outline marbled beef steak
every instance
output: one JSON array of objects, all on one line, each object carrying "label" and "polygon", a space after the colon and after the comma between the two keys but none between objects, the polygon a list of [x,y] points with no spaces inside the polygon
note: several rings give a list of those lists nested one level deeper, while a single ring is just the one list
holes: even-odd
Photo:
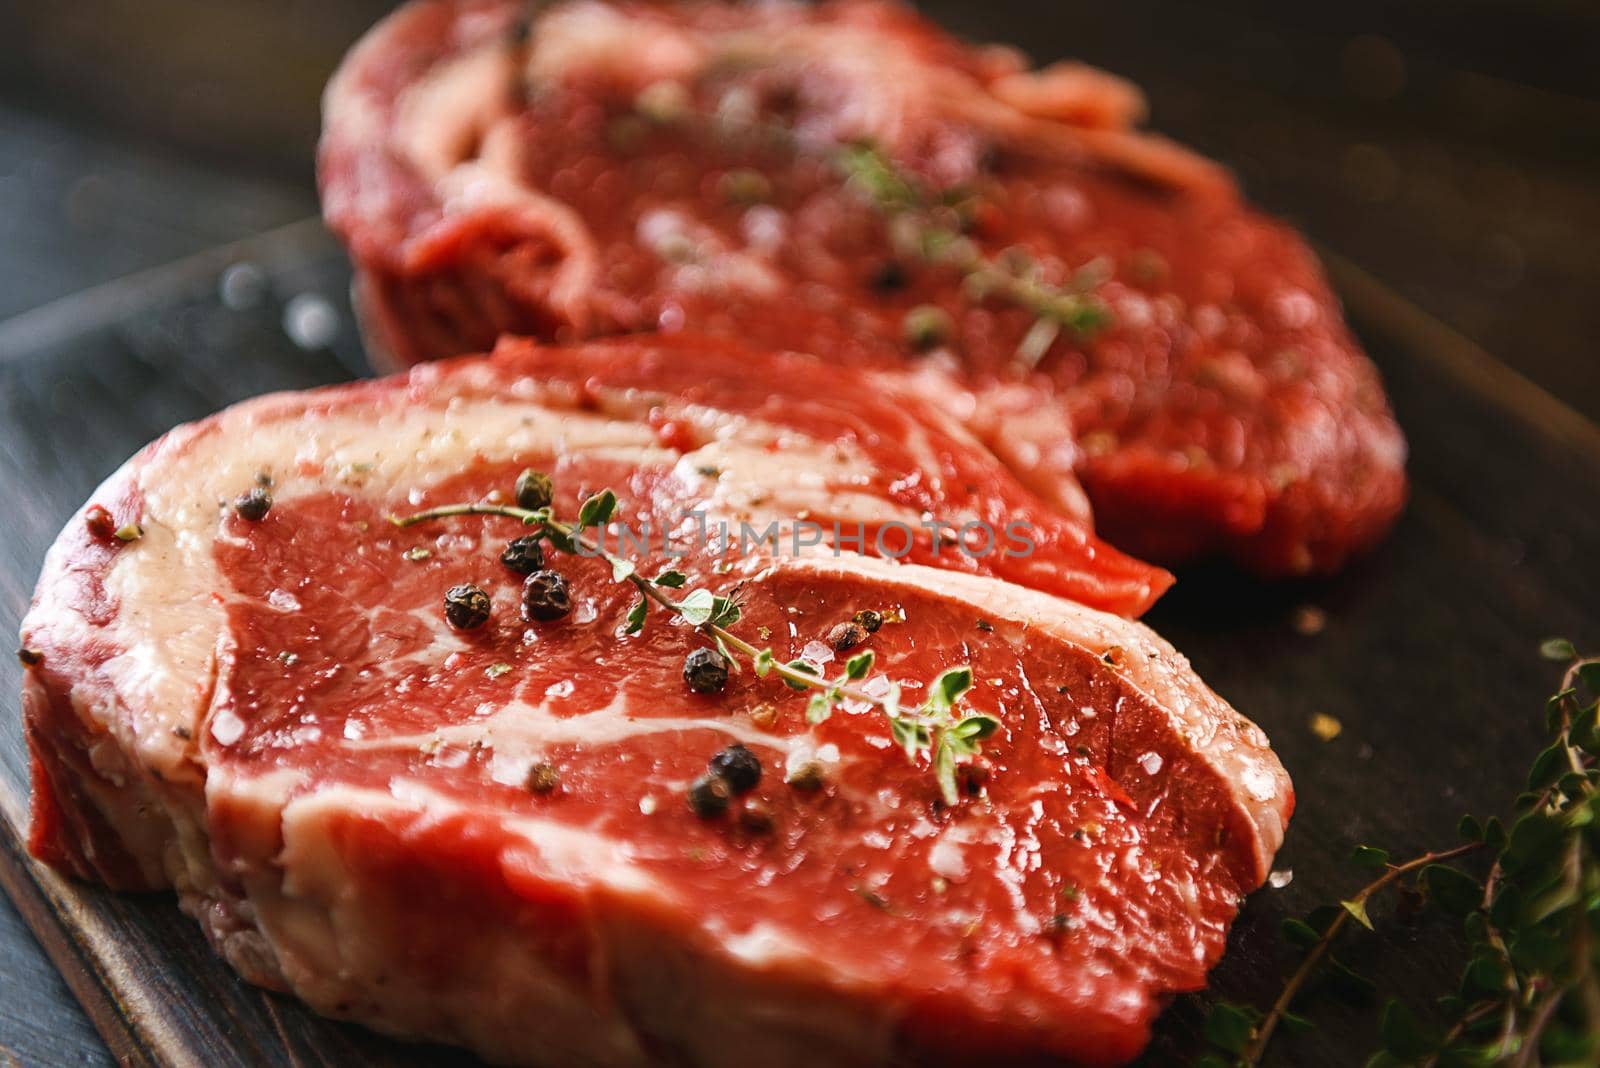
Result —
[{"label": "marbled beef steak", "polygon": [[[743,553],[692,540],[636,557],[646,574],[672,563],[695,585],[741,601],[740,632],[834,673],[838,624],[870,610],[885,622],[851,639],[877,656],[865,690],[901,683],[910,702],[944,668],[971,665],[970,709],[999,720],[955,805],[942,799],[925,753],[908,760],[876,707],[847,704],[822,724],[807,724],[805,697],[745,669],[712,694],[685,685],[684,656],[707,640],[668,614],[626,634],[631,592],[600,559],[550,555],[571,590],[571,612],[554,622],[525,622],[517,609],[522,578],[499,560],[523,526],[502,516],[455,516],[399,529],[388,517],[449,502],[505,500],[525,465],[550,473],[558,515],[603,486],[619,494],[618,523],[675,525],[687,509],[717,520],[888,523],[1046,512],[968,435],[897,377],[682,337],[553,349],[508,342],[492,357],[430,364],[401,377],[251,401],[162,437],[110,478],[52,548],[23,632],[26,729],[34,760],[32,850],[60,868],[122,888],[172,887],[220,953],[250,981],[292,991],[322,1013],[471,1047],[497,1062],[554,1066],[1119,1062],[1137,1055],[1168,996],[1203,985],[1243,895],[1262,883],[1294,802],[1290,783],[1260,731],[1205,687],[1179,654],[1145,627],[1081,602],[1137,612],[1167,581],[1062,519],[1038,518],[1037,552],[1013,559],[940,551],[931,534],[902,558],[763,543]],[[724,812],[689,804],[690,783],[735,742],[746,787]],[[447,621],[445,591],[475,583],[490,599],[451,610],[489,615],[473,630]]]},{"label": "marbled beef steak", "polygon": [[[1101,533],[1128,552],[1169,563],[1222,552],[1268,575],[1331,571],[1384,534],[1404,501],[1404,446],[1375,371],[1352,338],[1315,260],[1295,233],[1249,209],[1218,166],[1136,128],[1144,103],[1129,84],[1073,63],[1031,72],[1011,49],[964,47],[906,8],[882,3],[519,3],[512,0],[419,0],[387,19],[354,50],[327,92],[320,172],[326,217],[352,250],[371,334],[403,364],[490,347],[502,332],[568,339],[605,333],[689,328],[818,353],[841,364],[950,366],[967,379],[990,438],[1006,460],[1065,449],[1093,503]],[[995,416],[1023,386],[1060,417],[1047,424],[1014,426]]]}]

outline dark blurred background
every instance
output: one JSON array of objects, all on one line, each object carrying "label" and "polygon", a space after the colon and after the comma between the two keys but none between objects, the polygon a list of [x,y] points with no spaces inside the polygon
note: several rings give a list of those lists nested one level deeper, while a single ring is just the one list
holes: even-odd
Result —
[{"label": "dark blurred background", "polygon": [[[1135,78],[1150,94],[1154,125],[1235,166],[1253,197],[1588,413],[1600,416],[1600,397],[1585,388],[1600,316],[1600,4],[1590,0],[1363,0],[1334,4],[1154,0],[961,3],[938,0],[923,5],[958,33],[1020,44],[1039,61],[1074,55]],[[391,5],[380,0],[11,0],[0,8],[0,319],[91,285],[313,213],[312,163],[321,87],[347,45]]]},{"label": "dark blurred background", "polygon": [[[1600,4],[1589,0],[1359,0],[1335,4],[1155,1],[931,3],[922,6],[964,36],[1018,43],[1038,61],[1075,56],[1134,78],[1150,95],[1154,126],[1234,166],[1254,200],[1303,228],[1326,252],[1344,258],[1592,418],[1600,418],[1596,341],[1600,334]],[[347,46],[391,5],[377,0],[0,0],[0,360],[27,317],[87,315],[97,286],[314,215],[313,155],[321,87]],[[15,915],[0,897],[0,1065],[109,1063],[109,1058]]]}]

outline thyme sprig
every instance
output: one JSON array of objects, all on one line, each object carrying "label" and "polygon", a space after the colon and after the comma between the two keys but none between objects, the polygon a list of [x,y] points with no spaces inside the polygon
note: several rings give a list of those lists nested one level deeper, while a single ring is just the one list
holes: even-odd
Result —
[{"label": "thyme sprig", "polygon": [[929,682],[927,699],[913,711],[900,707],[900,685],[890,680],[880,693],[869,692],[858,684],[872,671],[875,658],[870,649],[848,659],[840,676],[828,680],[806,660],[780,661],[769,647],[757,647],[730,629],[743,617],[738,597],[718,595],[705,588],[687,589],[688,575],[670,569],[648,578],[640,574],[632,561],[611,552],[583,530],[603,527],[613,518],[618,504],[615,494],[607,488],[583,501],[575,523],[556,519],[552,505],[531,509],[506,504],[464,503],[436,507],[406,516],[390,516],[391,522],[401,528],[453,516],[486,515],[516,519],[556,549],[569,554],[597,557],[610,565],[613,581],[631,585],[639,595],[624,619],[623,634],[641,633],[652,605],[670,612],[711,639],[719,653],[735,668],[743,657],[761,679],[773,674],[796,692],[811,692],[806,715],[809,724],[822,723],[847,701],[879,709],[888,720],[891,736],[913,762],[921,752],[929,752],[943,802],[953,807],[959,800],[957,769],[963,759],[981,755],[981,742],[997,730],[1000,722],[992,716],[962,710],[960,703],[973,684],[972,670],[965,665],[948,669]]},{"label": "thyme sprig", "polygon": [[[1260,1062],[1279,1026],[1303,1030],[1313,1025],[1290,1009],[1314,978],[1326,973],[1343,987],[1371,995],[1374,986],[1335,957],[1335,942],[1352,921],[1372,930],[1367,903],[1386,888],[1395,888],[1462,922],[1468,958],[1456,991],[1438,1000],[1437,1019],[1423,1019],[1399,999],[1388,1000],[1379,1019],[1383,1047],[1368,1062],[1369,1068],[1510,1065],[1520,1068],[1600,1062],[1600,756],[1600,660],[1578,658],[1570,642],[1545,642],[1544,655],[1569,662],[1558,692],[1547,701],[1546,722],[1552,741],[1535,757],[1509,829],[1497,819],[1462,818],[1462,843],[1396,864],[1382,848],[1358,846],[1352,861],[1382,872],[1351,897],[1283,923],[1284,938],[1305,952],[1267,1011],[1223,1001],[1211,1007],[1204,1033],[1215,1050],[1201,1064],[1249,1068]],[[1479,852],[1493,857],[1483,883],[1451,862]]]},{"label": "thyme sprig", "polygon": [[[1035,320],[1015,351],[1015,362],[1029,370],[1037,366],[1064,328],[1078,341],[1087,342],[1115,322],[1110,306],[1094,292],[1109,274],[1109,264],[1098,258],[1078,269],[1064,285],[1045,283],[1038,264],[1017,247],[995,256],[985,256],[967,235],[980,204],[972,190],[962,187],[937,192],[899,167],[872,142],[816,145],[784,125],[733,112],[696,124],[685,93],[663,82],[660,89],[647,90],[636,101],[636,110],[653,124],[692,125],[723,137],[742,137],[758,144],[781,146],[792,153],[809,149],[820,154],[886,218],[894,252],[905,260],[952,267],[962,275],[966,295],[975,301],[995,297],[1031,311]],[[723,176],[724,193],[738,202],[757,190],[769,195],[770,185],[759,172],[729,172]],[[908,337],[916,338],[918,331],[907,329]],[[913,343],[920,350],[933,346]]]},{"label": "thyme sprig", "polygon": [[1016,349],[1015,362],[1030,369],[1036,366],[1065,327],[1078,341],[1088,341],[1114,322],[1110,307],[1094,292],[1110,273],[1105,261],[1096,259],[1078,269],[1064,286],[1046,283],[1039,265],[1020,249],[1010,249],[995,256],[985,256],[964,232],[974,212],[974,199],[961,189],[937,196],[901,170],[873,145],[857,144],[844,147],[836,155],[837,166],[848,182],[864,194],[888,219],[891,240],[898,255],[953,268],[961,273],[966,294],[977,301],[994,296],[1029,310],[1036,319]]}]

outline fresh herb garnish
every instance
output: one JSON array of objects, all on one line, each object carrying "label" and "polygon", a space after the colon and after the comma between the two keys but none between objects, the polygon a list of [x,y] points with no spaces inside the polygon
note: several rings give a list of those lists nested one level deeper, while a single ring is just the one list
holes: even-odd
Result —
[{"label": "fresh herb garnish", "polygon": [[[1109,274],[1105,261],[1095,260],[1079,269],[1063,286],[1046,283],[1041,266],[1019,248],[992,257],[983,255],[974,242],[962,233],[971,215],[972,197],[959,191],[940,196],[931,193],[871,144],[845,146],[835,157],[840,172],[888,219],[890,236],[898,258],[952,267],[962,274],[965,294],[976,301],[994,296],[1029,310],[1036,318],[1016,350],[1015,361],[1026,368],[1035,368],[1064,328],[1079,342],[1090,340],[1113,323],[1111,308],[1094,292]],[[907,344],[919,351],[944,343],[954,332],[947,313],[934,306],[919,306],[907,314],[904,327]]]},{"label": "fresh herb garnish", "polygon": [[[682,571],[668,570],[651,579],[639,574],[632,561],[614,555],[582,531],[606,525],[616,512],[617,498],[608,488],[585,499],[574,524],[557,519],[550,504],[534,509],[491,503],[462,503],[433,508],[404,517],[392,516],[390,521],[400,528],[453,516],[482,515],[515,518],[557,551],[600,558],[610,565],[613,581],[632,585],[640,596],[627,613],[623,634],[641,633],[652,605],[668,611],[709,637],[730,670],[745,659],[760,679],[774,674],[796,692],[814,691],[807,706],[807,721],[815,725],[829,719],[836,707],[847,702],[881,710],[888,720],[891,735],[913,762],[921,752],[929,752],[943,801],[951,807],[958,803],[956,766],[981,754],[981,743],[998,729],[1000,721],[989,715],[964,711],[960,703],[974,683],[970,667],[949,668],[929,683],[927,699],[914,712],[900,709],[900,685],[888,681],[880,693],[869,693],[858,685],[870,672],[875,658],[869,650],[850,659],[838,679],[826,679],[806,660],[779,662],[770,648],[758,648],[731,630],[743,613],[737,598],[696,587],[676,597],[664,591],[685,590],[689,580]],[[717,808],[719,789],[709,782],[690,800],[697,813]],[[530,619],[542,619],[559,606],[540,600],[538,614],[530,610],[529,595],[525,590],[523,608]],[[546,569],[529,576],[526,590],[533,591],[536,580],[556,574]],[[551,582],[538,583],[540,598],[550,594]],[[558,600],[570,608],[563,579]],[[519,477],[523,485],[536,480]]]},{"label": "fresh herb garnish", "polygon": [[[895,292],[905,287],[907,263],[952,267],[962,275],[964,295],[973,300],[998,298],[1031,311],[1035,320],[1016,350],[1014,361],[1028,369],[1036,367],[1064,329],[1078,342],[1088,342],[1114,322],[1110,307],[1094,292],[1110,272],[1102,259],[1089,262],[1063,284],[1047,283],[1040,265],[1018,247],[987,257],[966,234],[974,220],[979,201],[971,189],[933,190],[900,168],[874,144],[863,142],[837,145],[826,153],[838,173],[886,218],[893,256],[870,275],[868,282],[878,292]],[[692,109],[687,90],[677,83],[660,81],[638,96],[635,107],[654,123],[675,124],[691,120]],[[926,304],[912,310],[903,323],[904,340],[914,351],[926,351],[948,342],[955,333],[947,312]],[[804,146],[793,130],[775,124],[719,116],[715,126],[721,134],[755,135],[759,141],[800,151]],[[730,172],[720,183],[725,197],[738,203],[760,192],[770,195],[770,181],[751,171],[765,186],[740,172]],[[693,251],[674,242],[656,251],[671,263]]]},{"label": "fresh herb garnish", "polygon": [[[1383,1048],[1366,1062],[1370,1068],[1512,1065],[1519,1068],[1600,1063],[1600,735],[1600,659],[1579,659],[1571,643],[1557,638],[1540,647],[1547,658],[1570,661],[1558,692],[1546,703],[1546,723],[1552,739],[1535,759],[1509,829],[1496,818],[1481,822],[1469,814],[1460,821],[1461,844],[1396,863],[1385,850],[1365,845],[1356,848],[1351,863],[1379,873],[1350,897],[1283,922],[1283,937],[1305,954],[1267,1010],[1223,1001],[1211,1007],[1204,1033],[1214,1050],[1199,1062],[1211,1068],[1254,1068],[1279,1029],[1306,1030],[1314,1025],[1292,1009],[1315,978],[1370,996],[1375,985],[1336,957],[1335,943],[1352,922],[1373,929],[1367,905],[1388,888],[1462,921],[1468,960],[1456,990],[1438,999],[1437,1010],[1424,1018],[1398,998],[1386,1002],[1379,1022]],[[1480,853],[1492,858],[1483,882],[1451,862]]]}]

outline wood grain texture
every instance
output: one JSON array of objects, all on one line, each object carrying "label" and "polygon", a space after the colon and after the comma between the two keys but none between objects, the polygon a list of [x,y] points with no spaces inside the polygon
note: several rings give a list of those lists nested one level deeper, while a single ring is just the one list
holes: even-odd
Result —
[{"label": "wood grain texture", "polygon": [[[1189,655],[1209,682],[1266,728],[1295,779],[1301,802],[1279,865],[1295,873],[1290,887],[1253,896],[1213,985],[1228,996],[1264,997],[1286,960],[1274,934],[1280,917],[1347,890],[1356,877],[1341,862],[1354,843],[1377,840],[1402,851],[1450,840],[1460,812],[1494,813],[1511,797],[1540,737],[1542,698],[1555,679],[1534,648],[1550,632],[1600,647],[1600,520],[1591,497],[1600,480],[1600,431],[1350,266],[1334,263],[1353,320],[1389,379],[1413,447],[1414,498],[1394,537],[1336,581],[1288,586],[1256,584],[1224,569],[1190,571],[1149,620]],[[98,293],[79,317],[67,306],[0,333],[0,424],[9,428],[0,456],[0,498],[14,503],[9,536],[0,543],[0,628],[13,632],[43,552],[61,523],[121,459],[170,426],[258,392],[340,381],[364,370],[347,309],[344,259],[318,227],[305,224],[139,279],[136,302],[114,289]],[[254,990],[232,977],[166,895],[124,896],[69,883],[29,862],[10,842],[0,853],[4,882],[120,1060],[161,1065],[420,1065],[470,1061],[447,1051],[406,1045],[313,1017],[289,999]],[[1447,932],[1434,925],[1381,924],[1378,937],[1361,940],[1350,956],[1369,960],[1387,988],[1433,990],[1456,964]],[[1373,1008],[1329,1003],[1318,1035],[1281,1042],[1275,1064],[1342,1065],[1357,1062],[1374,1043]],[[14,843],[26,789],[24,755],[14,713],[18,667],[8,657],[0,671],[0,811]],[[323,299],[339,311],[341,329],[327,349],[298,349],[281,328],[286,301]],[[1147,1064],[1179,1063],[1195,1046],[1202,1003],[1185,997],[1163,1018]],[[259,264],[264,282],[257,304],[230,311],[216,296],[218,273],[230,263]],[[1303,637],[1290,622],[1305,603],[1328,612],[1325,632]],[[1325,744],[1307,726],[1318,711],[1339,718],[1345,733]]]}]

